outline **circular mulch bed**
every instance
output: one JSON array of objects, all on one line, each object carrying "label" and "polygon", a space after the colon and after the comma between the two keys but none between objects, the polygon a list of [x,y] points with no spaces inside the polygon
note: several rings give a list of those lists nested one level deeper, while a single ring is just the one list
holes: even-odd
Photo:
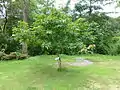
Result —
[{"label": "circular mulch bed", "polygon": [[[93,64],[93,62],[88,60],[81,60],[83,61],[70,62],[63,62],[61,63],[63,67],[64,66],[87,66]],[[57,65],[58,65],[58,63],[54,63]]]},{"label": "circular mulch bed", "polygon": [[94,63],[88,60],[81,60],[83,61],[75,62],[67,62],[68,65],[75,66],[85,66],[93,64]]}]

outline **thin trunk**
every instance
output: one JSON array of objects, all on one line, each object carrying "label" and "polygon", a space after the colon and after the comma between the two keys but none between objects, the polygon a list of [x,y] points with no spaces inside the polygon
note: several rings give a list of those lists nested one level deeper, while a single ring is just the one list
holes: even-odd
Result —
[{"label": "thin trunk", "polygon": [[[5,1],[3,0],[3,8],[5,8],[5,21],[4,21],[4,24],[2,30],[4,34],[6,33],[6,25],[7,25],[7,10],[6,9]],[[4,14],[4,13],[3,14]],[[4,15],[3,15],[4,16]]]},{"label": "thin trunk", "polygon": [[7,21],[7,17],[6,15],[5,20],[3,27],[3,33],[5,34],[6,33],[6,29]]},{"label": "thin trunk", "polygon": [[89,17],[91,15],[92,11],[92,7],[91,3],[92,5],[92,0],[90,0],[89,12]]}]

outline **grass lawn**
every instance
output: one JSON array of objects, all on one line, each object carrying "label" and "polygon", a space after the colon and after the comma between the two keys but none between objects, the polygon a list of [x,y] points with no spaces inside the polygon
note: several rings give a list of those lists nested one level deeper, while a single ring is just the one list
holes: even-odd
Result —
[{"label": "grass lawn", "polygon": [[30,57],[29,59],[17,61],[4,61],[0,62],[0,90],[120,90],[120,56],[113,56],[95,55],[91,55],[75,56],[71,56],[61,55],[63,63],[64,62],[74,62],[76,57],[83,57],[88,59],[94,62],[92,65],[84,66],[65,66],[65,68],[62,72],[58,72],[56,69],[54,64],[57,62],[53,59],[57,56],[45,55],[44,55],[42,56]]}]

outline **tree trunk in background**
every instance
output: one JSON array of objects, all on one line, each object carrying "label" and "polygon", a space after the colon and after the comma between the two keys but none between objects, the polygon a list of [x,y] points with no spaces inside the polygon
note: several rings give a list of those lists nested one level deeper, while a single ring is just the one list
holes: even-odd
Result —
[{"label": "tree trunk in background", "polygon": [[[23,0],[23,21],[27,23],[28,23],[28,0]],[[24,54],[28,54],[28,47],[26,42],[22,42],[22,53]]]},{"label": "tree trunk in background", "polygon": [[4,0],[2,1],[3,5],[0,6],[5,9],[5,13],[2,12],[2,9],[0,13],[4,15],[1,16],[3,16],[5,20],[4,21],[3,27],[2,30],[3,34],[7,33],[6,32],[7,19],[8,15],[7,17],[7,7]]},{"label": "tree trunk in background", "polygon": [[91,6],[92,2],[91,0],[88,2],[90,3],[89,10],[89,17],[91,15],[92,11],[92,4]]},{"label": "tree trunk in background", "polygon": [[23,20],[28,23],[28,0],[23,0]]},{"label": "tree trunk in background", "polygon": [[22,54],[28,54],[28,49],[27,51],[28,47],[26,42],[22,42]]}]

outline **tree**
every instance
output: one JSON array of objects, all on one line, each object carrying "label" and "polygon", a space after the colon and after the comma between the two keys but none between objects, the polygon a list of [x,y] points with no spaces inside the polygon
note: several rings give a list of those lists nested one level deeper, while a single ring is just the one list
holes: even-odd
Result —
[{"label": "tree", "polygon": [[1,28],[4,34],[6,31],[7,19],[8,16],[7,11],[7,3],[10,3],[6,0],[2,0],[1,2],[0,0],[0,11],[1,15],[0,19],[4,19],[2,21],[4,22],[0,22],[4,24],[1,25]]},{"label": "tree", "polygon": [[75,11],[79,12],[79,16],[85,15],[89,15],[90,16],[93,12],[93,11],[97,10],[102,9],[100,5],[99,5],[96,3],[100,3],[101,0],[80,0],[75,6]]},{"label": "tree", "polygon": [[[28,23],[28,16],[29,4],[29,0],[23,0],[23,21],[27,23]],[[22,53],[24,54],[28,54],[28,49],[27,51],[28,47],[27,44],[24,40],[22,43]]]},{"label": "tree", "polygon": [[69,5],[71,1],[72,0],[68,0],[65,6],[65,8],[64,6],[62,10],[66,13],[69,13],[69,8],[70,10]]}]

